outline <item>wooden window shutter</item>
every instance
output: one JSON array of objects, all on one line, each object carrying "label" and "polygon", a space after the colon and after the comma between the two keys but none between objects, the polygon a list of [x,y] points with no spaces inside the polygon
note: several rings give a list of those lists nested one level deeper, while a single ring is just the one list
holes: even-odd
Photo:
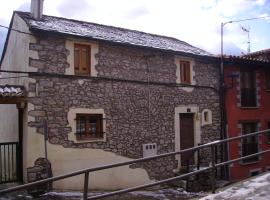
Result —
[{"label": "wooden window shutter", "polygon": [[75,73],[77,74],[79,71],[79,48],[75,46],[74,49],[74,63]]},{"label": "wooden window shutter", "polygon": [[82,75],[90,75],[91,70],[91,49],[90,45],[79,44],[75,44],[74,47],[74,62],[75,74]]},{"label": "wooden window shutter", "polygon": [[184,67],[183,62],[180,62],[180,75],[181,83],[185,82],[184,81]]},{"label": "wooden window shutter", "polygon": [[191,81],[191,77],[189,76],[191,76],[190,69],[190,63],[188,62],[186,62],[185,66],[186,70],[185,73],[186,71],[186,77],[185,75],[186,79],[186,83],[189,83],[190,85]]},{"label": "wooden window shutter", "polygon": [[191,70],[190,66],[190,62],[188,61],[180,61],[180,73],[181,83],[190,84],[191,84],[191,75],[190,70]]}]

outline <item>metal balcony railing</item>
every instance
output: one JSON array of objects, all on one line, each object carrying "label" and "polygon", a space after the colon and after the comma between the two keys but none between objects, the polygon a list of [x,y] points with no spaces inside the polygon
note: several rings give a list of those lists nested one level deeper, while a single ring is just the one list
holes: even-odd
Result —
[{"label": "metal balcony railing", "polygon": [[[89,199],[99,199],[112,196],[121,194],[158,185],[178,180],[210,170],[211,174],[211,181],[212,191],[214,194],[216,187],[216,169],[223,166],[246,159],[254,157],[265,153],[270,152],[270,149],[264,150],[257,153],[230,160],[220,163],[216,163],[216,153],[215,153],[217,145],[245,138],[262,134],[269,133],[270,129],[265,130],[243,135],[238,136],[222,140],[212,142],[191,148],[182,150],[175,152],[167,153],[149,157],[137,159],[130,161],[122,162],[91,168],[84,169],[77,171],[58,176],[53,177],[22,185],[6,189],[0,191],[0,195],[6,193],[33,187],[38,185],[52,182],[84,174],[84,189],[83,198],[84,200]],[[174,177],[152,183],[137,186],[128,188],[99,195],[90,197],[88,197],[89,173],[102,170],[121,166],[133,164],[151,160],[180,154],[185,152],[192,151],[197,151],[204,148],[210,148],[211,152],[211,165],[208,167],[194,171]]]}]

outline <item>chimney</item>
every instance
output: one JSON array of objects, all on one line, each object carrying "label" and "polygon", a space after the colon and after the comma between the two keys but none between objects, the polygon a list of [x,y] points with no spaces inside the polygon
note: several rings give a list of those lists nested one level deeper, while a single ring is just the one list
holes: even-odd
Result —
[{"label": "chimney", "polygon": [[40,20],[42,18],[43,12],[43,1],[45,0],[31,0],[31,13],[32,17],[36,20]]}]

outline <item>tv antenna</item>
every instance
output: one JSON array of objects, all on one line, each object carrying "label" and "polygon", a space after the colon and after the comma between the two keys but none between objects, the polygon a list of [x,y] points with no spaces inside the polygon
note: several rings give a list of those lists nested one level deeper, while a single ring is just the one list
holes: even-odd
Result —
[{"label": "tv antenna", "polygon": [[247,32],[248,39],[247,43],[248,45],[247,49],[247,53],[250,53],[250,27],[248,26],[247,28],[242,26],[240,26],[243,32],[244,31],[246,34]]}]

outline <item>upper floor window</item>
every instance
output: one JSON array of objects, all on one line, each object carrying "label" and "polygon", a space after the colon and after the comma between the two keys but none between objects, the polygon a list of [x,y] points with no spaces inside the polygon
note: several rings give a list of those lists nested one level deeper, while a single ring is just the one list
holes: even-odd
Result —
[{"label": "upper floor window", "polygon": [[191,69],[190,62],[188,61],[180,61],[180,75],[181,83],[187,84],[191,84]]},{"label": "upper floor window", "polygon": [[77,139],[96,139],[103,138],[103,115],[101,114],[77,114],[76,117],[76,133]]},{"label": "upper floor window", "polygon": [[90,45],[80,44],[74,44],[74,62],[75,74],[78,75],[90,75],[91,71],[91,49]]},{"label": "upper floor window", "polygon": [[[257,135],[255,136],[250,136],[242,139],[242,156],[247,156],[253,154],[258,153],[258,137]],[[257,123],[255,122],[244,122],[246,123],[242,123],[242,133],[243,135],[255,132],[257,131]],[[243,160],[244,163],[258,161],[258,156],[253,157],[249,158]]]},{"label": "upper floor window", "polygon": [[255,76],[255,72],[250,70],[246,70],[248,71],[241,71],[241,106],[244,107],[256,107],[257,103],[256,104],[257,99],[256,94],[256,85]]},{"label": "upper floor window", "polygon": [[267,90],[270,90],[270,70],[266,70],[265,73],[265,83],[266,85],[265,86]]}]

